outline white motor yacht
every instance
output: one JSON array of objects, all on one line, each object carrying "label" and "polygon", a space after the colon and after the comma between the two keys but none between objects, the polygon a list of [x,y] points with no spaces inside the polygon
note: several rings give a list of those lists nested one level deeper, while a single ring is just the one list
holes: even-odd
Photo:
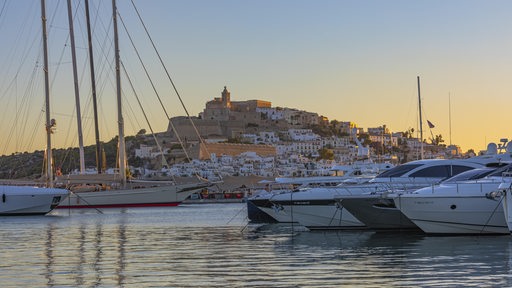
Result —
[{"label": "white motor yacht", "polygon": [[332,188],[337,186],[341,183],[357,183],[366,182],[376,176],[379,172],[385,171],[394,167],[392,163],[365,163],[364,165],[360,163],[356,163],[353,165],[338,165],[331,168],[335,175],[331,176],[301,177],[290,177],[292,178],[280,177],[276,178],[275,181],[266,182],[268,187],[267,191],[262,191],[247,200],[248,213],[248,217],[251,221],[260,222],[295,222],[287,211],[283,211],[282,207],[270,201],[270,199],[277,195],[300,191],[308,191],[309,189],[322,190]]},{"label": "white motor yacht", "polygon": [[[490,193],[491,198],[498,198],[502,197],[502,204],[505,222],[510,233],[512,233],[512,181],[504,181],[498,187],[497,191]],[[506,174],[504,172],[503,176],[512,177],[512,173]]]},{"label": "white motor yacht", "polygon": [[69,193],[69,191],[64,189],[50,188],[44,188],[28,186],[22,186],[0,185],[0,216],[7,216],[30,215],[45,215],[55,208]]},{"label": "white motor yacht", "polygon": [[353,212],[346,209],[336,200],[345,196],[359,195],[389,191],[393,189],[408,189],[424,187],[468,170],[483,167],[483,164],[467,160],[451,160],[431,159],[414,161],[395,167],[380,174],[376,177],[363,183],[353,182],[343,183],[335,187],[325,188],[315,188],[302,190],[274,195],[265,203],[258,205],[260,209],[275,218],[282,217],[296,221],[310,229],[343,229],[364,226]]},{"label": "white motor yacht", "polygon": [[497,190],[501,183],[510,183],[511,178],[502,175],[512,170],[512,164],[496,169],[478,169],[474,171],[468,171],[469,179],[459,180],[458,176],[439,184],[423,188],[410,193],[397,194],[393,197],[396,207],[408,218],[423,231],[430,234],[505,234],[509,233],[503,212],[502,197],[489,197],[489,193]]},{"label": "white motor yacht", "polygon": [[[354,196],[337,196],[336,200],[357,218],[370,228],[377,229],[418,229],[418,227],[405,216],[395,205],[394,201],[389,194],[398,193],[402,194],[415,191],[420,188],[433,185],[445,180],[451,176],[456,175],[464,171],[464,169],[458,169],[461,167],[447,165],[445,168],[437,167],[439,168],[432,167],[421,172],[416,172],[409,174],[419,184],[419,178],[427,177],[422,185],[412,185],[408,184],[401,187],[394,183],[387,189],[370,193],[361,194]],[[498,163],[505,163],[512,160],[510,151],[507,147],[507,153],[499,153],[494,149],[489,149],[486,154],[462,160],[443,160],[446,161],[464,161],[461,163],[474,163],[482,167],[485,165],[495,165]],[[389,177],[391,173],[383,173],[374,180],[378,180],[384,176]],[[409,163],[402,165],[406,171]],[[449,169],[448,173],[442,169]],[[493,148],[492,142],[489,146]],[[510,148],[510,144],[506,146]],[[431,176],[436,176],[437,178]]]}]

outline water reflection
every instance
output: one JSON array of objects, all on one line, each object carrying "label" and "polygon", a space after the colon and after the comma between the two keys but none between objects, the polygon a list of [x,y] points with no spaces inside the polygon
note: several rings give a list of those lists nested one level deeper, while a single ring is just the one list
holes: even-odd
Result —
[{"label": "water reflection", "polygon": [[344,283],[376,285],[380,280],[380,285],[388,284],[397,287],[424,286],[483,286],[502,287],[511,285],[512,241],[511,236],[429,236],[419,233],[383,233],[367,231],[349,231],[337,232],[331,231],[323,232],[315,231],[294,234],[284,242],[278,242],[275,248],[278,254],[291,257],[299,255],[310,255],[325,263],[335,261],[338,266],[331,269],[339,276],[336,280]]},{"label": "water reflection", "polygon": [[370,231],[319,231],[309,232],[299,226],[281,225],[255,225],[229,220],[239,211],[237,206],[192,206],[181,209],[129,210],[98,214],[94,212],[77,212],[73,214],[39,218],[3,219],[3,228],[0,232],[3,242],[0,251],[4,256],[1,266],[0,283],[5,287],[72,287],[76,286],[131,287],[151,286],[170,287],[317,287],[363,286],[367,287],[458,286],[511,286],[512,236],[484,236],[436,237],[407,233],[378,233]]},{"label": "water reflection", "polygon": [[116,272],[117,284],[120,287],[124,286],[124,272],[126,264],[126,256],[125,245],[127,241],[126,230],[126,226],[124,218],[120,218],[120,222],[117,228],[117,236],[118,245],[117,243],[118,253]]},{"label": "water reflection", "polygon": [[48,228],[46,231],[46,240],[45,244],[46,250],[45,249],[46,262],[46,266],[45,264],[46,270],[45,277],[47,280],[47,286],[52,286],[54,285],[54,281],[52,277],[54,273],[53,269],[54,261],[53,250],[54,252],[54,247],[53,242],[54,244],[53,236],[55,228],[55,226],[51,224],[48,224]]},{"label": "water reflection", "polygon": [[96,230],[94,240],[93,251],[95,251],[95,255],[94,260],[92,267],[95,272],[95,279],[93,287],[94,286],[100,286],[101,284],[101,275],[100,273],[102,260],[103,248],[101,244],[102,240],[103,233],[102,228],[103,230],[103,226],[100,222],[96,226]]}]

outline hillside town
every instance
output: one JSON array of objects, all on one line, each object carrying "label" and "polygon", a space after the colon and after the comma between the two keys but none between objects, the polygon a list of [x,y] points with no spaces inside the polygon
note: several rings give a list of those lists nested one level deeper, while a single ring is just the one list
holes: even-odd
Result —
[{"label": "hillside town", "polygon": [[423,151],[423,158],[461,158],[475,156],[472,150],[464,154],[457,145],[444,146],[441,134],[424,141],[422,145],[413,128],[403,132],[394,132],[386,125],[364,129],[353,122],[332,120],[313,112],[308,112],[290,108],[272,107],[271,102],[260,100],[232,101],[229,90],[225,86],[220,96],[207,102],[203,111],[196,117],[187,117],[183,116],[171,118],[166,132],[157,133],[158,146],[152,136],[144,135],[147,141],[135,148],[134,157],[140,165],[132,167],[136,175],[149,176],[163,174],[167,176],[187,176],[198,175],[210,179],[217,174],[224,176],[299,177],[329,175],[334,165],[350,165],[357,162],[386,162],[397,164],[419,159]]}]

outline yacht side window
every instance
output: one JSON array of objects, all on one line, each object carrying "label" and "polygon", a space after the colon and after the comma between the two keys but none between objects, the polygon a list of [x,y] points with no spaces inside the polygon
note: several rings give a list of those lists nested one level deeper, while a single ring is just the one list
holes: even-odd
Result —
[{"label": "yacht side window", "polygon": [[476,168],[462,165],[452,165],[451,173],[450,177],[456,175],[457,175],[463,172],[474,169]]},{"label": "yacht side window", "polygon": [[504,173],[510,173],[512,170],[512,164],[510,164],[505,166],[504,166],[496,170],[496,171],[489,175],[489,177],[502,177]]},{"label": "yacht side window", "polygon": [[460,165],[440,165],[438,166],[433,166],[425,168],[411,174],[410,177],[436,178],[447,178],[465,171],[473,169],[473,167]]},{"label": "yacht side window", "polygon": [[483,178],[495,171],[497,169],[487,168],[477,168],[475,169],[469,170],[461,173],[450,178],[445,181],[445,183],[454,183],[460,181],[474,180]]},{"label": "yacht side window", "polygon": [[423,165],[424,164],[405,164],[398,166],[388,170],[375,177],[379,178],[398,177],[399,177],[409,172],[414,169]]}]

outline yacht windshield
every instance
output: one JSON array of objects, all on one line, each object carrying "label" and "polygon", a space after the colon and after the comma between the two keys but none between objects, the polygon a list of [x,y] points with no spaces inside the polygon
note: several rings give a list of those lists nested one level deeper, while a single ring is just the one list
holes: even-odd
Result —
[{"label": "yacht windshield", "polygon": [[512,172],[512,164],[509,164],[507,165],[497,169],[493,173],[488,176],[490,177],[502,177],[504,173],[508,173]]},{"label": "yacht windshield", "polygon": [[483,178],[493,172],[497,170],[496,169],[490,168],[477,168],[479,169],[474,169],[463,172],[444,181],[446,183],[451,183],[460,181],[473,180],[479,179]]},{"label": "yacht windshield", "polygon": [[399,166],[398,166],[384,172],[375,177],[378,178],[384,178],[395,177],[399,177],[416,168],[425,164],[404,164]]}]

